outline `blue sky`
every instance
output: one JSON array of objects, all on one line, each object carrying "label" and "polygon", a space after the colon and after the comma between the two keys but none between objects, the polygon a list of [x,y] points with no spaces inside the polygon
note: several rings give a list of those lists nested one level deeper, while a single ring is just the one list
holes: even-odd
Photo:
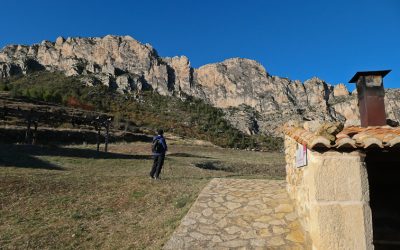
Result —
[{"label": "blue sky", "polygon": [[118,1],[86,1],[82,0],[56,1],[21,1],[3,0],[0,4],[0,47],[10,44],[28,44],[37,43],[45,39],[54,41],[57,36],[80,36],[129,35],[144,43],[151,43],[161,56],[185,55],[190,59],[192,66],[197,67],[209,63],[218,62],[231,57],[240,57],[253,59],[261,63],[270,74],[303,81],[314,76],[319,77],[332,84],[342,82],[347,83],[356,71],[370,70],[393,69],[385,79],[385,87],[400,87],[400,0],[360,0],[316,1],[278,0],[274,1],[260,0],[237,1],[233,0],[171,1]]}]

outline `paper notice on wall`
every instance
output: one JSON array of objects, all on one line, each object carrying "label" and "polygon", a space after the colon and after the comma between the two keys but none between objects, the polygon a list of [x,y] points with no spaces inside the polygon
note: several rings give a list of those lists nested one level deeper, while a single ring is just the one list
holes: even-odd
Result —
[{"label": "paper notice on wall", "polygon": [[296,154],[296,167],[302,167],[307,165],[307,147],[304,145],[298,144]]}]

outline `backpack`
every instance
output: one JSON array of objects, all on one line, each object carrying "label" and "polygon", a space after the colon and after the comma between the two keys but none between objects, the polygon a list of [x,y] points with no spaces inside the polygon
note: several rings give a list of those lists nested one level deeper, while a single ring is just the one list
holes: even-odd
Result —
[{"label": "backpack", "polygon": [[160,138],[156,139],[154,139],[152,143],[152,152],[155,153],[162,153],[163,151],[163,146],[160,140]]}]

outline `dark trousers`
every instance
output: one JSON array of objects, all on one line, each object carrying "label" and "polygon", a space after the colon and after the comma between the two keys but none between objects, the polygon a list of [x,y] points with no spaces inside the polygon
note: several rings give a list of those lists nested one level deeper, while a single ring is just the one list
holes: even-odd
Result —
[{"label": "dark trousers", "polygon": [[154,160],[152,168],[150,174],[151,177],[158,178],[160,174],[163,164],[164,164],[165,154],[160,154],[162,155],[154,155],[153,158]]}]

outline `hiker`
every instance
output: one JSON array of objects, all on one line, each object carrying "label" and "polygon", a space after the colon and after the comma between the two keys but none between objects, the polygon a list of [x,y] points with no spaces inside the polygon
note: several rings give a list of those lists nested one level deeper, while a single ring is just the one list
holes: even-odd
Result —
[{"label": "hiker", "polygon": [[154,179],[159,179],[159,176],[164,162],[165,156],[165,154],[167,150],[167,146],[165,138],[163,136],[163,131],[164,130],[160,129],[157,131],[158,135],[153,138],[152,147],[153,158],[154,160],[152,168],[150,173],[150,177]]}]

